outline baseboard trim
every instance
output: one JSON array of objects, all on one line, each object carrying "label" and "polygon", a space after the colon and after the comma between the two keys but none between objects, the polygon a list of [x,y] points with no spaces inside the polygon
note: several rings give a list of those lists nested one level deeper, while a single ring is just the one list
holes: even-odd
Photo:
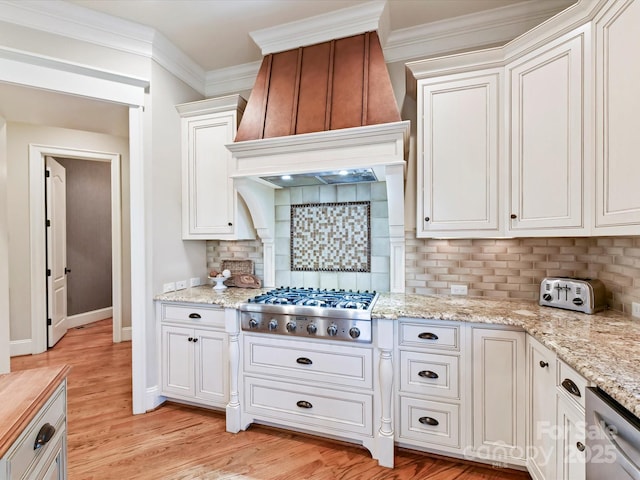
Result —
[{"label": "baseboard trim", "polygon": [[15,356],[30,355],[32,354],[32,339],[26,339],[24,340],[10,341],[10,356],[13,357]]},{"label": "baseboard trim", "polygon": [[74,315],[67,317],[67,328],[74,328],[105,319],[112,318],[113,314],[113,307],[107,307],[105,308]]},{"label": "baseboard trim", "polygon": [[131,341],[132,339],[132,331],[131,327],[122,327],[121,332],[121,341]]},{"label": "baseboard trim", "polygon": [[134,414],[139,413],[145,413],[153,410],[165,402],[166,398],[160,395],[160,390],[158,386],[146,388],[146,405],[145,412],[134,412]]}]

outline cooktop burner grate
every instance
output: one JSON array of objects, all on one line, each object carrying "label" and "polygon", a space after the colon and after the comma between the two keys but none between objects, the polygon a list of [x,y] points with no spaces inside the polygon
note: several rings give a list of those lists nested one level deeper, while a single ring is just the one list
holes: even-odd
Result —
[{"label": "cooktop burner grate", "polygon": [[334,290],[328,290],[309,288],[287,287],[281,287],[260,295],[248,300],[248,303],[270,305],[290,305],[347,309],[368,310],[372,305],[372,303],[376,297],[376,292],[361,291]]}]

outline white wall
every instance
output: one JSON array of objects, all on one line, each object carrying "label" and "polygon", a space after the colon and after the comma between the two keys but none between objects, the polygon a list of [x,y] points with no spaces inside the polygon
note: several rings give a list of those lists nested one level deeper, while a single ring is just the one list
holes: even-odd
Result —
[{"label": "white wall", "polygon": [[[31,239],[29,223],[29,171],[28,144],[37,144],[114,153],[120,153],[122,160],[122,169],[126,171],[129,167],[128,138],[119,137],[82,131],[59,128],[52,126],[40,126],[7,122],[7,178],[9,249],[10,312],[10,341],[27,341],[32,338],[30,294],[31,283],[30,244]],[[130,326],[130,304],[125,305],[123,300],[123,320],[123,326]],[[123,264],[123,272],[129,272],[130,268],[128,255]],[[129,234],[128,223],[123,228],[123,236],[128,238]],[[123,205],[123,210],[128,210],[128,205]]]},{"label": "white wall", "polygon": [[[151,101],[144,115],[150,113],[151,121],[147,122],[145,136],[145,158],[147,170],[151,174],[146,178],[149,197],[146,212],[151,228],[147,241],[151,252],[151,284],[148,299],[146,338],[155,339],[156,329],[152,296],[162,292],[163,283],[185,280],[197,276],[205,278],[207,274],[206,265],[206,241],[182,241],[181,143],[180,118],[174,105],[192,101],[201,100],[202,96],[154,62],[152,69]],[[158,354],[153,341],[147,341],[147,387],[154,387],[159,380],[158,373]]]},{"label": "white wall", "polygon": [[9,260],[8,241],[7,206],[7,169],[6,146],[6,123],[4,119],[0,117],[0,374],[9,372],[10,366],[9,358],[10,332],[9,307],[9,285],[8,264]]}]

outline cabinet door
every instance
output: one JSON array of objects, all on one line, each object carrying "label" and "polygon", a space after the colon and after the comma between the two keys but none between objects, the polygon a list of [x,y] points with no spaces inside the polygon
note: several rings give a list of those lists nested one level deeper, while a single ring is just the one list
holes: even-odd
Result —
[{"label": "cabinet door", "polygon": [[473,344],[472,360],[473,364],[473,445],[476,455],[480,458],[524,465],[525,459],[525,333],[520,331],[473,328],[472,340]]},{"label": "cabinet door", "polygon": [[557,412],[558,431],[557,436],[557,474],[554,478],[561,480],[585,480],[586,476],[586,470],[585,461],[586,457],[585,444],[585,419],[584,412],[580,410],[568,402],[562,396],[558,395]]},{"label": "cabinet door", "polygon": [[584,228],[583,201],[583,120],[585,112],[583,101],[584,96],[583,51],[586,41],[584,28],[529,54],[506,67],[509,81],[510,102],[511,151],[510,155],[511,175],[511,206],[508,230],[519,235],[528,234],[530,230],[543,229],[544,235],[555,235],[568,229],[575,229],[571,233],[580,234]]},{"label": "cabinet door", "polygon": [[418,170],[417,237],[425,237],[441,235],[454,236],[495,236],[499,229],[498,195],[499,105],[500,71],[490,70],[466,75],[453,75],[437,79],[419,80],[418,85]]},{"label": "cabinet door", "polygon": [[556,358],[554,354],[539,343],[527,336],[528,403],[528,439],[527,443],[528,459],[528,469],[533,478],[537,480],[554,480],[556,476],[556,399],[552,393],[555,389],[556,381]]},{"label": "cabinet door", "polygon": [[596,198],[595,233],[599,235],[612,234],[629,234],[636,235],[640,233],[640,189],[637,182],[640,177],[640,163],[637,158],[640,147],[640,136],[638,130],[640,119],[640,57],[634,50],[640,43],[640,1],[622,0],[610,3],[595,22],[596,50],[596,127],[595,131],[596,145]]},{"label": "cabinet door", "polygon": [[163,393],[170,394],[193,397],[195,392],[194,381],[194,345],[193,340],[194,336],[193,329],[173,326],[162,326],[162,385]]},{"label": "cabinet door", "polygon": [[229,368],[227,354],[227,337],[225,333],[205,330],[194,330],[195,360],[195,396],[198,398],[219,403],[221,405],[225,405],[228,401],[228,372]]},{"label": "cabinet door", "polygon": [[236,195],[232,180],[229,176],[231,154],[224,145],[233,142],[237,115],[233,112],[222,112],[190,118],[183,119],[183,139],[185,152],[183,152],[183,182],[187,182],[183,187],[183,238],[194,238],[222,234],[232,235],[234,231],[233,225]]}]

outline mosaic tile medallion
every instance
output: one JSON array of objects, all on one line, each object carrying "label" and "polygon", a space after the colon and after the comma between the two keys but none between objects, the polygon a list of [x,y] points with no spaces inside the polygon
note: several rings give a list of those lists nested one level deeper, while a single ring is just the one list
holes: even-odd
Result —
[{"label": "mosaic tile medallion", "polygon": [[291,256],[291,271],[331,271],[354,272],[370,272],[371,254],[370,201],[356,202],[303,204],[291,205]]}]

